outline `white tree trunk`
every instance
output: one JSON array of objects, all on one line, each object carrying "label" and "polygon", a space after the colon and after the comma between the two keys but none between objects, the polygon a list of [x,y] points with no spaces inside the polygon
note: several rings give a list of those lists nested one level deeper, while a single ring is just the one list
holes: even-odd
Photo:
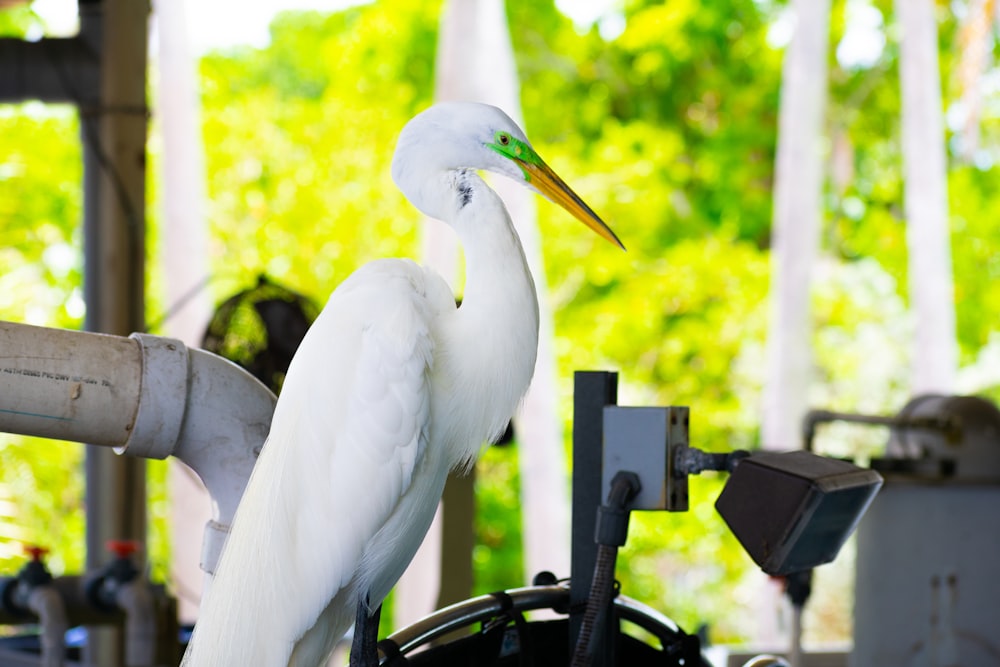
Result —
[{"label": "white tree trunk", "polygon": [[[762,426],[762,443],[765,448],[783,449],[801,447],[801,423],[808,406],[808,391],[812,374],[810,291],[812,271],[818,252],[822,215],[822,195],[826,144],[823,130],[827,96],[827,70],[830,0],[795,0],[792,8],[796,22],[792,40],[784,56],[776,162],[772,238],[770,298],[771,306]],[[759,582],[756,637],[755,641],[765,645],[778,645],[784,635],[779,620],[786,605],[780,590],[769,579]]]},{"label": "white tree trunk", "polygon": [[[162,153],[163,261],[165,269],[166,304],[180,304],[166,322],[163,334],[180,339],[190,346],[199,346],[212,307],[202,288],[207,272],[207,233],[205,227],[205,174],[195,64],[188,41],[185,0],[156,0],[154,6],[158,39],[156,90],[158,123]],[[210,498],[196,474],[176,459],[170,459],[168,481],[171,504],[171,576],[178,593],[178,613],[182,622],[193,622],[196,618],[204,574],[199,565],[204,527],[210,516]]]},{"label": "white tree trunk", "polygon": [[825,144],[823,128],[827,94],[827,65],[830,0],[795,0],[793,9],[797,19],[792,41],[785,55],[783,70],[775,176],[770,297],[771,311],[762,431],[762,443],[765,448],[789,448],[800,446],[801,420],[807,408],[807,393],[812,372],[810,298],[811,273],[817,256],[822,215],[822,191]]},{"label": "white tree trunk", "polygon": [[911,384],[912,393],[950,392],[954,389],[957,363],[954,299],[948,217],[945,144],[934,0],[898,0],[896,6],[901,35],[900,71],[902,94],[902,128],[907,228],[909,286],[915,329]]},{"label": "white tree trunk", "polygon": [[[556,374],[552,341],[553,329],[532,193],[512,182],[498,177],[493,185],[505,202],[518,230],[539,294],[540,315],[539,350],[534,379],[516,423],[521,465],[522,517],[525,569],[529,577],[543,568],[568,576],[570,539],[568,473],[556,400]],[[481,101],[499,106],[523,127],[518,81],[503,0],[448,0],[443,10],[436,67],[435,99]],[[411,622],[433,609],[427,581],[438,581],[434,547],[425,553],[419,553],[396,589],[396,614],[394,620],[397,626]],[[432,220],[424,229],[423,243],[424,261],[447,277],[456,275],[457,245],[451,229]],[[425,543],[440,540],[439,528],[433,527]],[[524,582],[510,582],[513,587]]]},{"label": "white tree trunk", "polygon": [[[534,376],[521,410],[515,422],[519,450],[522,530],[525,574],[529,580],[541,570],[549,570],[560,576],[569,576],[571,539],[569,478],[557,398],[558,394],[553,319],[538,227],[535,195],[510,179],[498,179],[494,186],[505,201],[521,240],[537,288],[540,313],[538,352]],[[480,19],[481,61],[478,77],[485,90],[480,91],[481,99],[501,107],[523,127],[518,78],[503,0],[481,0]],[[529,582],[511,582],[511,585],[523,585]]]},{"label": "white tree trunk", "polygon": [[960,134],[959,151],[962,159],[969,162],[973,161],[979,148],[979,141],[982,106],[982,78],[987,62],[987,52],[991,45],[995,11],[995,0],[970,0],[962,27],[959,46],[961,56],[958,71],[961,98],[962,126]]}]

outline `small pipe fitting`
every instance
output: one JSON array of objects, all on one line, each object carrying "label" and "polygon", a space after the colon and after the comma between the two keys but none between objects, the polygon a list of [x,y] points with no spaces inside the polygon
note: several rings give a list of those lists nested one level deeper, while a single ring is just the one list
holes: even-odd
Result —
[{"label": "small pipe fitting", "polygon": [[58,591],[50,585],[41,585],[31,589],[26,598],[26,607],[38,617],[41,630],[40,643],[40,667],[63,667],[66,653],[65,636],[68,629],[68,623],[65,605]]},{"label": "small pipe fitting", "polygon": [[41,630],[39,667],[63,667],[65,660],[65,634],[68,628],[66,605],[60,593],[53,584],[54,580],[41,558],[49,551],[40,546],[27,546],[25,550],[31,558],[21,569],[16,578],[4,579],[0,585],[0,596],[4,610],[16,616],[24,616],[26,620],[33,616],[37,617]]},{"label": "small pipe fitting", "polygon": [[155,601],[149,584],[145,579],[137,578],[129,582],[123,584],[117,588],[115,599],[117,605],[125,614],[124,642],[125,650],[125,667],[151,667],[155,661],[157,635]]}]

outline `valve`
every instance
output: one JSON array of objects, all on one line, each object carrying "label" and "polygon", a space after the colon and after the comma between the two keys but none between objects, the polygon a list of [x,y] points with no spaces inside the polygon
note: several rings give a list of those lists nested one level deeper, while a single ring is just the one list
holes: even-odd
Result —
[{"label": "valve", "polygon": [[33,613],[28,608],[27,600],[32,590],[38,586],[49,584],[53,578],[42,558],[50,552],[48,548],[36,545],[24,545],[24,551],[31,558],[21,569],[15,577],[0,580],[0,603],[6,611],[21,616],[29,616]]},{"label": "valve", "polygon": [[31,558],[22,568],[18,575],[18,580],[31,587],[48,584],[54,579],[41,558],[49,553],[48,548],[35,545],[25,545],[24,550],[27,555]]},{"label": "valve", "polygon": [[135,565],[132,556],[140,550],[140,543],[130,540],[108,540],[105,545],[107,550],[116,557],[88,580],[85,585],[85,594],[88,600],[97,608],[107,612],[115,611],[118,607],[116,602],[117,592],[121,586],[134,580],[139,574],[139,570]]},{"label": "valve", "polygon": [[124,614],[124,665],[144,666],[155,664],[157,638],[156,617],[156,606],[152,589],[148,581],[142,576],[133,556],[142,548],[142,543],[129,540],[109,540],[105,546],[113,556],[112,560],[100,569],[90,573],[85,577],[84,592],[87,599],[95,608],[108,613],[119,612]]},{"label": "valve", "polygon": [[132,556],[140,550],[140,544],[132,540],[107,540],[106,549],[115,555],[115,559],[106,568],[107,575],[112,577],[119,583],[127,583],[140,574],[133,561]]}]

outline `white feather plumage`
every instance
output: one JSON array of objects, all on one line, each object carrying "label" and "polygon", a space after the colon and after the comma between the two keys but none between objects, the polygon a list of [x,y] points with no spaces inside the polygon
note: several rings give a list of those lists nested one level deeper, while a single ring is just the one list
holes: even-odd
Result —
[{"label": "white feather plumage", "polygon": [[[501,200],[473,170],[486,168],[535,187],[516,158],[497,151],[500,133],[517,140],[536,158],[521,130],[503,112],[484,104],[456,103],[435,106],[413,119],[402,132],[393,162],[393,177],[407,198],[423,212],[449,223],[458,234],[466,255],[466,291],[460,309],[444,279],[408,260],[380,259],[357,270],[336,290],[300,346],[288,372],[266,444],[248,484],[183,664],[187,667],[318,667],[353,621],[359,598],[376,607],[403,573],[429,527],[449,470],[473,460],[484,443],[500,434],[526,390],[534,369],[538,330],[538,308],[533,282],[513,226]],[[583,203],[564,206],[603,235],[612,234]]]}]

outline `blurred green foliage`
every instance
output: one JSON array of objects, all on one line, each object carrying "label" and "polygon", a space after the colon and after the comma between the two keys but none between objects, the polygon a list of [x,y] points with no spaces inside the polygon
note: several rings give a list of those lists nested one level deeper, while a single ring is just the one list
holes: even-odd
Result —
[{"label": "blurred green foliage", "polygon": [[0,12],[0,37],[24,38],[32,32],[40,32],[43,28],[43,23],[28,4],[21,4],[3,8]]},{"label": "blurred green foliage", "polygon": [[[564,213],[540,202],[539,217],[555,324],[562,416],[569,429],[573,369],[619,369],[623,405],[691,405],[693,442],[709,450],[756,446],[767,319],[771,194],[786,3],[766,0],[724,0],[710,6],[688,0],[624,2],[624,32],[607,39],[596,28],[578,29],[549,2],[507,1],[519,69],[526,130],[543,155],[617,231],[630,251],[621,254],[594,235],[568,229]],[[383,0],[332,14],[288,12],[273,21],[270,46],[209,53],[200,62],[212,267],[211,293],[216,302],[253,283],[261,272],[321,302],[351,271],[374,257],[418,254],[418,213],[403,200],[388,176],[396,134],[409,117],[431,102],[439,4]],[[835,52],[849,27],[846,0],[834,1],[828,126],[831,164],[823,242],[814,295],[817,380],[811,400],[826,407],[874,412],[897,410],[906,398],[909,325],[906,310],[906,255],[899,142],[898,47],[888,1],[873,2],[886,45],[872,62],[843,64]],[[0,107],[0,318],[70,328],[81,324],[80,154],[77,117],[71,109],[30,104]],[[711,477],[692,480],[692,512],[681,516],[636,516],[619,573],[625,592],[663,610],[689,629],[709,620],[719,640],[746,636],[755,571],[711,508],[721,482]],[[1000,342],[995,320],[1000,304],[996,183],[1000,116],[994,99],[983,115],[983,152],[972,165],[953,157],[949,175],[959,339],[965,371],[980,371]],[[81,447],[0,436],[0,547],[25,539],[52,546],[54,570],[74,571],[81,566]],[[528,447],[491,450],[479,465],[477,593],[522,584],[532,575],[521,565],[516,460]],[[957,22],[941,5],[941,64],[947,105],[956,100]],[[152,467],[153,563],[166,562],[162,470]],[[833,452],[846,454],[879,446],[881,435],[840,428],[823,442]],[[846,605],[807,630],[824,639],[849,633]],[[156,201],[150,202],[150,286],[160,285]],[[0,552],[0,570],[11,571],[22,559],[9,549]],[[995,377],[983,373],[980,388],[1000,399]],[[155,289],[149,300],[152,319],[166,308]]]}]

